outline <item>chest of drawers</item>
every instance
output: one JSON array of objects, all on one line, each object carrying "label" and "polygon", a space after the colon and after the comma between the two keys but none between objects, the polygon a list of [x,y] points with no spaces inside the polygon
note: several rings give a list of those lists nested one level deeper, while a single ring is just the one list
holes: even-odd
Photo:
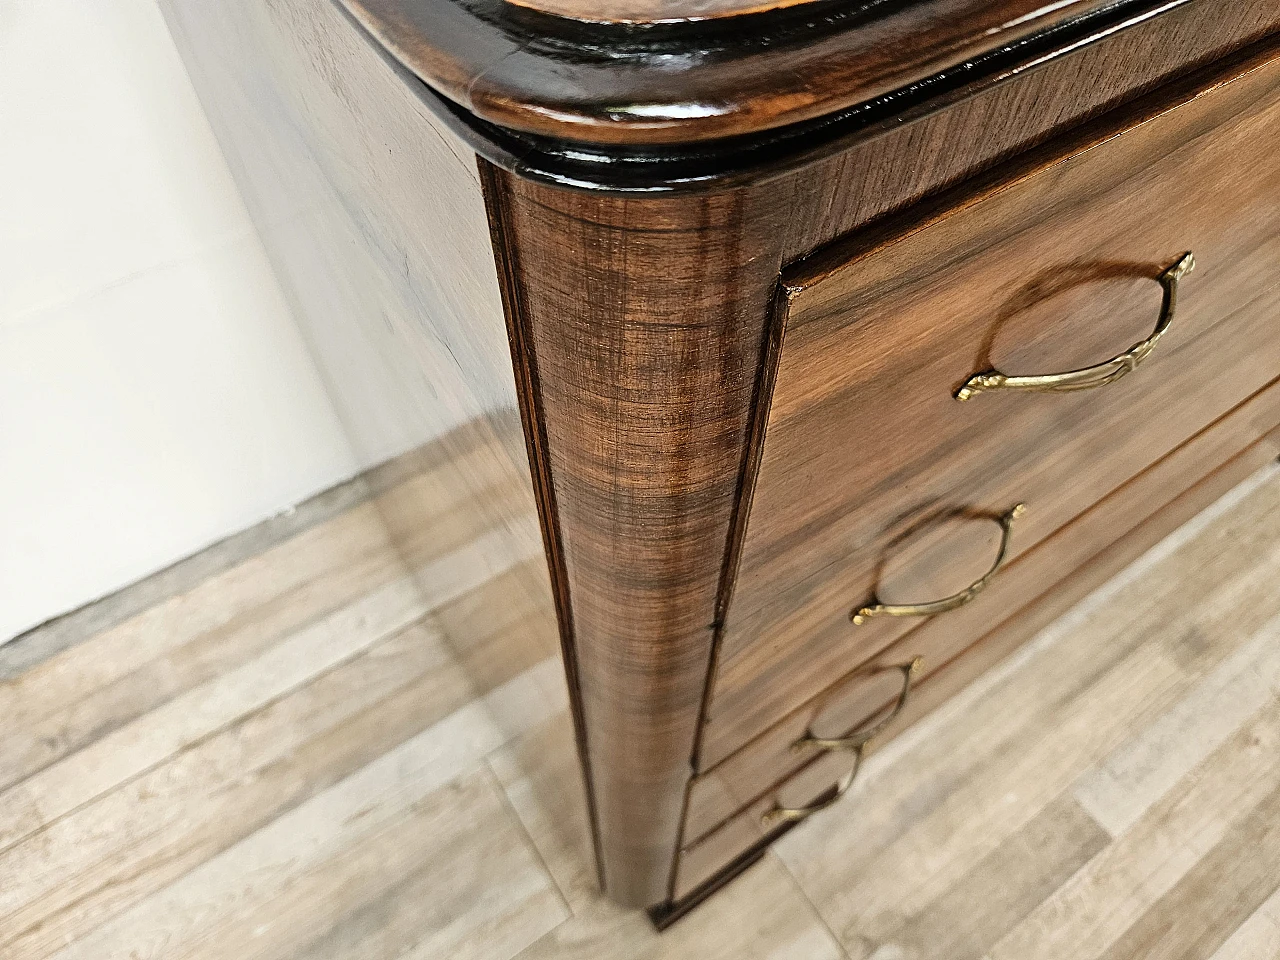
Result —
[{"label": "chest of drawers", "polygon": [[[351,433],[378,476],[401,478],[384,512],[409,561],[439,581],[438,542],[466,531],[495,575],[534,557],[533,587],[556,612],[602,886],[611,897],[669,923],[749,865],[772,839],[840,799],[866,755],[945,699],[1154,540],[1280,450],[1280,11],[1260,0],[842,3],[582,3],[436,0],[229,0],[214,10],[193,0],[164,0],[174,34]],[[414,521],[450,511],[459,529]]]}]

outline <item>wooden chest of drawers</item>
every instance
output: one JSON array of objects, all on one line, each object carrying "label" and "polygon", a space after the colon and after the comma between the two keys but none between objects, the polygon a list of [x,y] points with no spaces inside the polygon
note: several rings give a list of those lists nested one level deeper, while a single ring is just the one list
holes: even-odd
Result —
[{"label": "wooden chest of drawers", "polygon": [[[230,0],[215,11],[193,0],[164,0],[170,23],[351,433],[371,463],[395,456],[425,477],[418,489],[477,519],[495,572],[541,551],[558,620],[602,883],[608,895],[668,923],[749,864],[772,839],[841,797],[864,756],[955,692],[1167,530],[1280,451],[1280,6],[1251,0],[1037,4],[948,0],[876,5],[617,2],[601,12],[568,0],[484,4],[451,0]],[[403,503],[387,514],[411,558],[442,531],[413,529]]]}]

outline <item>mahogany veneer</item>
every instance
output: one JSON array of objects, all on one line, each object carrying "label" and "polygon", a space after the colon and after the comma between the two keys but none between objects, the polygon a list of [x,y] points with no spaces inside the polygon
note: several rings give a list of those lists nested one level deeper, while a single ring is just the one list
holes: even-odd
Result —
[{"label": "mahogany veneer", "polygon": [[[173,31],[351,435],[370,463],[413,449],[428,459],[447,436],[501,437],[503,495],[495,496],[492,468],[440,471],[415,489],[479,517],[496,570],[538,551],[546,557],[546,600],[556,607],[602,886],[611,897],[669,923],[748,865],[772,838],[805,817],[777,813],[835,799],[855,761],[932,709],[1171,527],[1276,453],[1280,410],[1280,113],[1279,6],[1255,0],[809,2],[500,0],[163,0]],[[1196,254],[1168,330],[1136,369],[1098,389],[1058,394],[989,392],[961,404],[953,395],[969,375],[993,366],[1014,375],[1096,364],[1150,335],[1163,306],[1159,275],[1189,250]],[[928,616],[849,621],[855,606],[933,600],[979,579],[1001,550],[1000,514],[1022,501],[1002,565],[962,606]],[[406,558],[422,555],[421,529],[403,533]],[[897,714],[897,677],[912,684]]]},{"label": "mahogany veneer", "polygon": [[[723,634],[702,759],[709,766],[754,734],[750,720],[770,721],[824,687],[843,664],[862,663],[919,621],[884,617],[853,629],[848,613],[874,594],[901,602],[954,593],[989,567],[997,528],[990,521],[957,531],[936,521],[954,509],[995,516],[1020,500],[1028,505],[1011,538],[1010,559],[1017,557],[1270,381],[1280,370],[1280,289],[1273,278],[1280,259],[1280,161],[1270,145],[1280,139],[1280,70],[1267,66],[1151,116],[1120,111],[1117,122],[1031,156],[1000,182],[939,199],[902,233],[871,231],[784,275],[776,339],[782,343],[730,612]],[[1157,277],[1190,249],[1198,266],[1182,281],[1175,319],[1156,350],[1134,373],[1104,388],[1063,394],[992,392],[959,404],[954,394],[969,375],[994,366],[1015,374],[1074,369],[1112,357],[1152,333],[1163,297]],[[920,553],[901,571],[904,545]]]}]

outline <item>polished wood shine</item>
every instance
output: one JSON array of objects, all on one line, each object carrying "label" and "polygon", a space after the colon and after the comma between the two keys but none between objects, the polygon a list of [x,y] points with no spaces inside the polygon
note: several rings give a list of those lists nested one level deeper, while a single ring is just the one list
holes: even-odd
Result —
[{"label": "polished wood shine", "polygon": [[605,198],[550,190],[499,173],[498,205],[504,210],[504,258],[516,264],[538,258],[539,270],[522,272],[514,310],[535,359],[540,387],[538,403],[561,543],[607,888],[616,898],[641,905],[664,899],[674,853],[717,618],[718,592],[760,352],[760,323],[743,322],[768,295],[771,278],[743,279],[738,266],[771,256],[767,221],[781,222],[782,213],[764,194],[739,194],[694,207],[668,202],[648,224],[641,211]]},{"label": "polished wood shine", "polygon": [[[1080,599],[1170,532],[1280,454],[1280,387],[1278,383],[1234,418],[1236,428],[1263,432],[1254,418],[1260,414],[1274,424],[1269,432],[1074,570],[1073,575],[1012,616],[971,649],[944,642],[941,650],[930,648],[937,635],[906,638],[871,665],[893,665],[910,651],[928,650],[940,661],[884,734],[867,745],[865,756],[870,756],[951,699]],[[715,883],[718,875],[749,859],[790,829],[765,827],[761,817],[776,805],[803,806],[821,801],[853,765],[848,756],[834,753],[797,758],[789,749],[819,712],[821,707],[798,712],[711,773],[695,780],[691,797],[689,830],[704,830],[680,851],[674,897],[698,899],[701,885]],[[1105,502],[1055,538],[1057,548],[1087,554],[1090,544],[1114,536],[1115,524],[1128,524],[1134,507],[1145,509],[1159,493],[1159,476],[1193,470],[1193,458],[1205,449],[1177,450],[1152,478],[1138,478],[1121,496]],[[1041,552],[1049,570],[1027,570],[1041,588],[1048,587],[1063,555],[1046,546]]]},{"label": "polished wood shine", "polygon": [[[855,628],[848,614],[873,596],[907,604],[955,593],[991,565],[993,523],[957,531],[937,521],[955,510],[995,516],[1020,501],[1029,509],[1013,528],[1012,557],[1021,554],[1266,384],[1280,367],[1280,339],[1273,333],[1280,302],[1273,281],[1280,259],[1280,168],[1269,145],[1280,133],[1280,64],[1272,62],[1127,127],[1104,130],[1084,146],[1036,160],[993,189],[938,201],[943,210],[895,237],[856,238],[784,277],[783,342],[730,612],[723,632],[701,761],[708,766],[742,744],[752,716],[765,725],[914,626],[912,618],[877,618]],[[953,396],[969,375],[995,366],[1019,373],[1067,370],[1108,359],[1151,333],[1162,295],[1154,278],[1189,249],[1200,265],[1184,282],[1170,334],[1134,374],[1102,389],[1065,394],[982,394],[962,405]],[[929,571],[894,570],[905,536]],[[732,736],[719,732],[719,715],[731,717]]]},{"label": "polished wood shine", "polygon": [[590,143],[683,143],[742,135],[822,117],[929,77],[974,57],[1111,5],[1098,0],[1045,3],[1041,0],[937,0],[931,3],[825,4],[812,17],[797,9],[794,17],[764,18],[727,35],[607,34],[560,32],[543,20],[537,30],[511,16],[512,6],[472,0],[341,0],[355,17],[416,76],[471,114],[493,124],[538,135]]},{"label": "polished wood shine", "polygon": [[[727,598],[720,574],[736,523],[736,492],[760,365],[767,340],[767,306],[785,257],[818,236],[878,211],[848,200],[860,195],[861,182],[849,169],[835,182],[797,177],[707,196],[695,204],[680,198],[628,198],[559,190],[493,169],[491,206],[502,212],[502,257],[519,280],[508,285],[509,307],[538,372],[540,429],[546,437],[539,470],[550,478],[543,512],[554,511],[565,571],[563,586],[576,653],[571,669],[582,686],[592,789],[598,808],[606,889],[625,902],[661,900],[671,856],[678,845],[690,758],[695,756],[705,674]],[[762,712],[745,711],[740,722],[755,734],[817,691],[810,685],[797,700],[769,702]],[[714,732],[737,722],[722,710],[719,728],[711,725],[704,768],[742,743],[740,728],[721,741]],[[973,161],[1010,149],[996,136],[976,147]],[[937,188],[923,173],[899,186],[907,193]],[[825,677],[842,674],[855,664],[821,662]],[[907,136],[894,148],[920,161]],[[1141,305],[1159,297],[1149,280]],[[1130,471],[1151,462],[1145,453]]]},{"label": "polished wood shine", "polygon": [[1176,80],[1197,67],[1221,71],[1212,65],[1231,58],[1246,45],[1280,29],[1280,10],[1271,5],[1201,0],[1173,7],[1155,17],[1136,14],[1119,29],[1101,29],[1073,48],[1028,57],[989,77],[981,78],[951,94],[882,120],[802,174],[817,193],[806,198],[805,215],[793,217],[792,233],[786,238],[784,263],[793,263],[848,232],[898,213],[923,198],[985,172],[1056,135]]},{"label": "polished wood shine", "polygon": [[[869,748],[878,748],[955,694],[967,681],[997,661],[1154,542],[1241,479],[1280,455],[1280,382],[1274,382],[1187,443],[1178,448],[1008,566],[977,600],[947,617],[939,617],[917,626],[867,663],[860,665],[692,782],[684,839],[685,848],[696,848],[720,826],[802,767],[819,766],[811,795],[792,798],[804,805],[841,776],[846,760],[793,752],[790,746],[809,731],[828,736],[852,728],[890,702],[897,693],[893,675],[882,670],[921,657],[924,663],[913,681],[910,701],[900,716]],[[726,863],[744,848],[724,837],[716,840],[716,854],[703,850],[698,859]]]},{"label": "polished wood shine", "polygon": [[744,16],[819,2],[821,0],[682,0],[674,3],[669,0],[614,0],[607,4],[595,4],[577,0],[504,0],[513,5],[546,14],[590,24],[642,26],[705,23],[705,21]]},{"label": "polished wood shine", "polygon": [[[1280,7],[1250,0],[814,2],[764,11],[752,0],[629,1],[593,11],[573,0],[288,0],[203,7],[189,0],[165,0],[175,34],[344,419],[368,463],[394,457],[369,480],[418,590],[483,688],[547,652],[554,609],[581,767],[595,872],[566,859],[562,832],[546,863],[575,913],[592,885],[669,923],[762,854],[760,831],[730,828],[793,776],[787,803],[830,787],[831,770],[783,756],[786,739],[815,722],[836,728],[884,705],[880,686],[856,692],[862,671],[926,653],[927,665],[899,730],[948,698],[1124,557],[1260,458],[1277,419],[1268,385],[1280,367],[1265,269],[1280,256],[1275,200],[1273,43]],[[1069,397],[983,396],[962,407],[947,395],[987,360],[1049,366],[1101,359],[1149,332],[1160,296],[1152,277],[1189,246],[1200,259],[1170,334],[1140,370],[1101,394]],[[975,603],[923,624],[849,626],[845,614],[873,591],[911,601],[978,575],[996,551],[996,516],[1020,498],[1030,509],[1015,527],[1011,561]],[[799,898],[784,893],[761,918],[784,931]],[[512,654],[495,639],[525,620],[537,638]],[[572,933],[532,946],[530,955],[572,955]],[[472,596],[479,570],[495,583]]]},{"label": "polished wood shine", "polygon": [[[861,140],[901,134],[904,123],[911,126],[916,148],[925,134],[916,121],[944,110],[949,116],[945,151],[925,155],[888,146],[880,159],[972,163],[989,148],[976,132],[978,125],[996,128],[988,135],[1001,142],[1017,135],[1025,145],[1073,119],[1113,104],[1169,74],[1222,55],[1280,26],[1280,13],[1269,4],[1222,0],[1184,0],[1106,5],[1097,13],[974,55],[927,79],[805,122],[789,123],[751,134],[647,144],[642,137],[608,137],[593,128],[580,139],[531,132],[482,119],[445,93],[455,84],[466,85],[465,53],[475,49],[487,56],[533,56],[547,43],[552,86],[573,75],[575,59],[555,32],[517,51],[511,30],[494,32],[491,22],[469,23],[464,8],[446,0],[399,10],[349,1],[353,19],[394,52],[406,82],[481,155],[521,176],[574,188],[608,192],[688,192],[750,183],[842,153]],[[629,103],[650,101],[653,72],[640,73],[645,62],[661,67],[684,55],[692,64],[677,75],[681,82],[697,74],[701,64],[716,61],[723,43],[713,50],[682,51],[663,42],[651,56],[630,53],[595,64],[605,76],[575,79],[574,90],[602,92],[633,68],[644,88],[631,92]],[[683,122],[699,128],[706,120],[701,104],[735,97],[768,67],[731,71],[722,90],[684,92],[690,101],[671,108]],[[778,56],[784,78],[801,77],[785,53],[804,38],[771,36],[756,40],[760,56]],[[415,62],[406,50],[417,43],[431,66],[416,73],[401,64]],[[880,185],[890,196],[913,183],[881,174]],[[538,73],[534,64],[513,79],[528,84]],[[813,80],[808,90],[835,90],[834,81]],[[972,97],[981,101],[961,114],[951,109]],[[840,21],[858,15],[852,7],[835,17]],[[851,70],[865,51],[849,52]],[[610,121],[603,132],[626,125]],[[600,45],[588,37],[594,57]],[[453,38],[441,44],[424,37]],[[723,54],[733,62],[732,44]]]}]

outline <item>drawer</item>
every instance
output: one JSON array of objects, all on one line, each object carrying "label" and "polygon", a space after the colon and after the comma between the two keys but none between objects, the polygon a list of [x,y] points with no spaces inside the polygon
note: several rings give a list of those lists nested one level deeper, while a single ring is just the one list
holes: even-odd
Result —
[{"label": "drawer", "polygon": [[[798,809],[834,799],[837,784],[851,771],[854,762],[849,755],[816,750],[794,751],[791,746],[808,732],[829,733],[810,725],[823,714],[835,722],[841,714],[862,725],[892,704],[901,689],[902,672],[894,669],[924,652],[925,667],[912,677],[912,691],[903,708],[864,750],[868,755],[965,687],[972,679],[1017,648],[1022,641],[1245,477],[1280,456],[1280,379],[1155,465],[1012,566],[1008,577],[991,592],[1019,589],[1040,595],[965,650],[957,650],[938,620],[930,621],[881,654],[876,661],[850,674],[693,783],[674,890],[677,900],[796,823],[765,823],[765,813],[782,804]],[[1050,582],[1056,570],[1071,565],[1070,576]],[[1094,546],[1104,540],[1108,545],[1094,553]]]},{"label": "drawer", "polygon": [[[886,742],[981,671],[1152,542],[1137,537],[1139,529],[1158,534],[1191,516],[1170,506],[1188,500],[1187,490],[1198,489],[1205,504],[1232,483],[1280,455],[1280,379],[1018,559],[972,604],[947,617],[927,619],[872,660],[839,680],[691,783],[682,844],[690,848],[781,782],[819,759],[820,750],[792,748],[808,734],[831,738],[871,729],[895,703],[905,678],[897,668],[920,658],[921,663],[911,678],[913,692],[901,711],[871,742],[872,747]],[[841,761],[824,760],[828,767],[817,774],[824,789],[840,777],[828,775]],[[1128,552],[1116,552],[1118,542],[1130,545]]]},{"label": "drawer", "polygon": [[[1139,104],[1068,143],[1038,152],[995,180],[937,200],[909,226],[855,237],[785,273],[774,336],[774,378],[758,431],[746,529],[736,543],[737,565],[699,757],[699,769],[708,769],[829,685],[830,679],[870,660],[920,623],[919,618],[874,617],[855,627],[849,614],[867,602],[914,603],[953,593],[985,572],[998,553],[1002,530],[993,520],[1018,501],[1028,508],[1013,526],[1006,566],[1269,383],[1280,365],[1280,152],[1280,63],[1254,63],[1228,81],[1198,80],[1171,95],[1174,107]],[[1094,375],[1096,388],[1052,393],[990,389],[962,402],[955,395],[973,374],[995,368],[1012,375],[1043,374],[1097,365],[1150,338],[1161,319],[1170,321],[1153,349],[1121,376]],[[1160,277],[1191,250],[1197,268],[1176,283]],[[964,645],[984,632],[980,622],[955,640]],[[955,610],[937,617],[960,631]]]}]

